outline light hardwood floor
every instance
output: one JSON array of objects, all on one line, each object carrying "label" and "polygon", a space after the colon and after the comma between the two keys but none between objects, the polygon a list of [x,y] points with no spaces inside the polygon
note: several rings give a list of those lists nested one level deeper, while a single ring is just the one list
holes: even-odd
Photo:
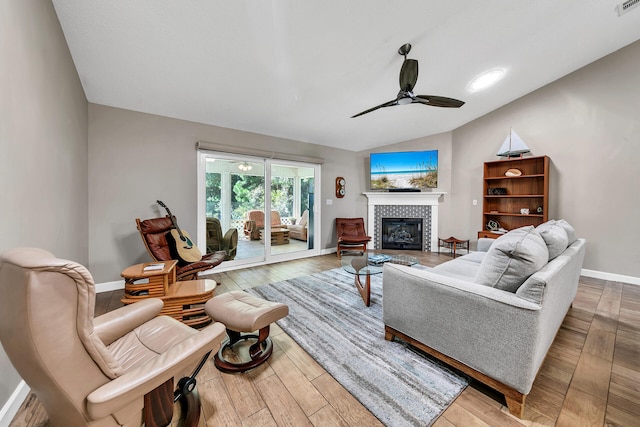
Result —
[{"label": "light hardwood floor", "polygon": [[[519,420],[508,413],[502,396],[477,383],[468,386],[435,423],[436,427],[499,426],[640,426],[640,286],[581,277],[577,296],[550,350],[527,399],[524,420]],[[203,402],[204,417],[208,426],[376,426],[382,424],[328,374],[315,361],[278,327],[273,326],[274,353],[269,362],[254,370],[240,375],[220,374],[210,362],[199,375],[198,386]],[[334,254],[217,274],[210,276],[221,283],[217,293],[246,288],[338,267],[340,263]],[[46,414],[33,395],[29,395],[10,427],[49,426]],[[121,290],[97,295],[96,315],[120,307]],[[432,266],[451,259],[449,255],[419,254],[422,264]]]}]

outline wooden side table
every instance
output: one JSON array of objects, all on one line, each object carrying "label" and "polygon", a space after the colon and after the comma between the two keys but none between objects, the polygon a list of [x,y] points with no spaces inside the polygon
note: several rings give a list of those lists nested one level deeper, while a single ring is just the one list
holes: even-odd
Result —
[{"label": "wooden side table", "polygon": [[456,249],[466,249],[469,254],[469,240],[464,240],[458,239],[452,236],[446,239],[438,238],[438,255],[440,252],[440,248],[443,247],[447,248],[453,253],[453,257],[456,258]]},{"label": "wooden side table", "polygon": [[[164,262],[155,262],[139,264],[129,267],[120,274],[125,280],[125,292],[121,301],[125,304],[130,304],[146,298],[156,297],[162,299],[165,304],[159,315],[168,315],[194,328],[202,327],[210,323],[211,319],[204,310],[204,304],[213,297],[217,284],[214,280],[206,279],[187,281],[176,281],[176,274],[175,269],[177,261],[173,260]],[[149,270],[149,266],[158,266],[162,268]]]},{"label": "wooden side table", "polygon": [[[131,266],[122,271],[121,275],[125,280],[125,298],[138,297],[162,297],[167,295],[169,285],[176,282],[176,270],[177,260],[172,260],[163,262],[152,262],[139,264]],[[159,269],[150,269],[155,266],[163,266]]]},{"label": "wooden side table", "polygon": [[[289,230],[285,228],[271,228],[271,245],[281,245],[290,243],[289,236]],[[264,243],[264,236],[265,232],[264,229],[260,229],[259,234],[260,232],[260,240]]]}]

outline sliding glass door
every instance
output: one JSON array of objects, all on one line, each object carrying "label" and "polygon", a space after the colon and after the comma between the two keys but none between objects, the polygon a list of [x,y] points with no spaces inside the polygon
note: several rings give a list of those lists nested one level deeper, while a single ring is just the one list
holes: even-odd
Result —
[{"label": "sliding glass door", "polygon": [[319,245],[315,242],[317,220],[312,197],[316,192],[320,167],[317,165],[208,152],[200,152],[198,176],[198,246],[207,252],[222,250],[228,251],[226,266],[253,264],[297,258],[317,254]]},{"label": "sliding glass door", "polygon": [[[275,255],[313,250],[313,233],[309,233],[310,225],[314,223],[315,212],[309,209],[310,199],[315,193],[315,168],[292,163],[271,163],[271,204],[272,216],[279,219],[271,222],[270,238],[271,255]],[[313,208],[313,200],[311,204]]]}]

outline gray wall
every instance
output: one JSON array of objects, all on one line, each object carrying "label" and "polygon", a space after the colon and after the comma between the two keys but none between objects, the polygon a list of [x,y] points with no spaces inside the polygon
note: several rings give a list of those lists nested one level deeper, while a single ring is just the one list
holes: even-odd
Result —
[{"label": "gray wall", "polygon": [[[195,235],[197,218],[196,175],[197,164],[196,141],[200,140],[233,146],[252,147],[264,150],[325,158],[325,163],[322,167],[322,195],[316,201],[322,209],[322,223],[321,248],[335,247],[334,218],[338,216],[354,216],[359,192],[354,191],[354,184],[361,178],[362,170],[356,163],[357,156],[354,152],[229,129],[98,105],[89,104],[89,267],[97,283],[118,280],[120,272],[129,265],[149,259],[135,225],[135,217],[143,219],[166,214],[155,210],[155,201],[159,199],[166,203],[178,218],[181,227]],[[344,176],[347,182],[347,196],[342,199],[335,199],[335,176]],[[326,199],[334,199],[331,206],[326,206]]]},{"label": "gray wall", "polygon": [[[33,246],[45,248],[59,256],[84,263],[88,262],[87,175],[87,103],[51,2],[39,0],[0,1],[0,121],[0,209],[2,217],[0,224],[0,252],[17,246]],[[21,379],[11,365],[4,351],[0,349],[0,408],[4,405]]]},{"label": "gray wall", "polygon": [[[640,209],[640,166],[640,120],[638,116],[640,109],[640,45],[639,41],[485,116],[455,130],[453,136],[452,192],[454,196],[447,226],[457,236],[475,238],[481,228],[482,162],[498,159],[495,154],[512,126],[529,147],[534,155],[548,155],[551,159],[550,202],[550,218],[564,218],[574,225],[578,235],[587,238],[588,244],[583,268],[605,272],[640,277],[640,262],[638,213]],[[471,206],[472,198],[479,201],[478,206]]]}]

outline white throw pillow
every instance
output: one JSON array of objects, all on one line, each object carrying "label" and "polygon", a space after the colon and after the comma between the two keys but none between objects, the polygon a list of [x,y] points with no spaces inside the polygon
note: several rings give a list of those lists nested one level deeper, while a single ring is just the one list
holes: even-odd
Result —
[{"label": "white throw pillow", "polygon": [[526,226],[511,231],[497,238],[483,259],[475,278],[476,283],[511,292],[515,292],[526,279],[541,268],[547,263],[549,255],[546,243],[533,226]]}]

